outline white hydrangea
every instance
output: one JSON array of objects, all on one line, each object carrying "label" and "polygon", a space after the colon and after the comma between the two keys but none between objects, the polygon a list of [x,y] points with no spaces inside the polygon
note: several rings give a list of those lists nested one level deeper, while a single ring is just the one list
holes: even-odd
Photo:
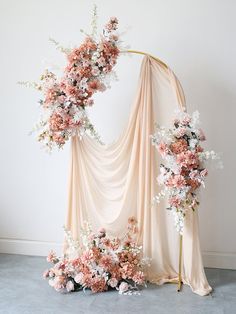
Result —
[{"label": "white hydrangea", "polygon": [[174,218],[174,222],[176,230],[182,235],[183,234],[184,222],[184,214],[180,211],[176,211],[172,210],[172,211]]}]

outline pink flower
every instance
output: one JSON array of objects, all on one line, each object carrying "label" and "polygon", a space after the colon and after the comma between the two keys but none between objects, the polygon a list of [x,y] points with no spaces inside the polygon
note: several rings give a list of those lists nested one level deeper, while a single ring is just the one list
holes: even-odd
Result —
[{"label": "pink flower", "polygon": [[190,151],[187,151],[185,154],[187,163],[188,165],[196,167],[197,165],[198,167],[199,160],[198,162],[198,158],[196,154]]},{"label": "pink flower", "polygon": [[208,174],[208,172],[206,168],[204,169],[200,172],[200,174],[202,177],[206,177]]},{"label": "pink flower", "polygon": [[145,276],[143,272],[141,271],[137,271],[139,272],[136,272],[132,279],[134,279],[132,280],[138,284],[143,284],[145,280]]},{"label": "pink flower", "polygon": [[[65,288],[64,287],[66,280],[65,276],[59,275],[61,276],[56,276],[54,280],[54,287],[56,290],[59,289]],[[56,288],[57,286],[57,289]]]},{"label": "pink flower", "polygon": [[177,155],[177,159],[176,160],[177,164],[179,164],[183,167],[189,168],[193,168],[198,166],[199,162],[197,154],[196,154],[193,152],[189,151],[185,151]]},{"label": "pink flower", "polygon": [[192,179],[196,179],[197,178],[199,174],[197,170],[194,170],[190,172],[189,177]]},{"label": "pink flower", "polygon": [[74,283],[73,282],[69,280],[66,285],[66,288],[68,292],[75,290],[74,289]]},{"label": "pink flower", "polygon": [[206,139],[205,135],[202,129],[199,129],[198,132],[199,132],[198,136],[200,141],[205,141]]},{"label": "pink flower", "polygon": [[51,130],[57,132],[55,131],[60,131],[64,130],[65,125],[64,122],[63,118],[60,114],[56,113],[53,113],[49,119],[49,125]]},{"label": "pink flower", "polygon": [[201,146],[197,146],[196,148],[196,152],[203,152],[204,150]]},{"label": "pink flower", "polygon": [[93,68],[91,72],[92,75],[94,76],[98,76],[100,74],[100,70],[97,68]]},{"label": "pink flower", "polygon": [[200,185],[200,182],[198,180],[188,179],[187,181],[187,185],[191,187],[191,191],[193,191],[197,189]]},{"label": "pink flower", "polygon": [[82,284],[83,277],[83,273],[79,272],[81,273],[78,273],[74,278],[75,282],[80,284],[81,282]]},{"label": "pink flower", "polygon": [[104,246],[109,247],[111,247],[111,242],[109,238],[104,238],[104,236],[101,240],[101,242]]},{"label": "pink flower", "polygon": [[98,232],[98,236],[101,238],[106,236],[106,230],[104,228],[100,228]]},{"label": "pink flower", "polygon": [[169,202],[171,206],[173,206],[177,208],[178,208],[181,203],[181,199],[180,199],[176,196],[171,198],[170,198]]},{"label": "pink flower", "polygon": [[129,288],[129,287],[128,283],[123,281],[123,283],[122,281],[120,285],[119,286],[119,292],[122,293],[126,292]]},{"label": "pink flower", "polygon": [[122,270],[121,268],[122,278],[124,279],[131,278],[134,273],[135,269],[134,263],[133,263],[135,259],[133,256],[129,255],[130,256],[126,256],[128,257],[128,261],[126,261],[123,265]]},{"label": "pink flower", "polygon": [[58,93],[57,87],[51,87],[53,88],[48,88],[46,92],[46,97],[44,102],[44,106],[46,107],[50,104],[54,103],[57,97],[57,91]]},{"label": "pink flower", "polygon": [[53,134],[52,138],[53,136],[53,141],[58,144],[61,145],[65,144],[65,138],[59,134]]},{"label": "pink flower", "polygon": [[179,154],[187,150],[188,146],[187,141],[184,139],[180,139],[175,142],[171,144],[171,151],[175,154]]},{"label": "pink flower", "polygon": [[107,269],[111,268],[112,264],[112,257],[109,255],[105,255],[103,256],[102,256],[99,262],[99,265],[106,270],[109,270]]},{"label": "pink flower", "polygon": [[[106,63],[106,61],[104,57],[100,57],[97,61],[98,65],[101,67],[105,65]],[[103,46],[101,46],[101,49],[103,49]]]},{"label": "pink flower", "polygon": [[77,87],[69,85],[67,85],[66,92],[67,95],[71,97],[77,97],[78,93],[78,91]]},{"label": "pink flower", "polygon": [[186,133],[186,128],[181,127],[183,128],[178,128],[175,133],[175,136],[178,138],[183,137]]},{"label": "pink flower", "polygon": [[118,249],[119,245],[120,247],[121,241],[121,240],[117,237],[113,239],[111,245],[112,249],[114,250]]},{"label": "pink flower", "polygon": [[53,251],[52,251],[48,254],[47,258],[47,262],[55,263],[58,262],[58,259],[55,252]]},{"label": "pink flower", "polygon": [[49,270],[45,270],[43,273],[43,278],[45,278],[45,279],[49,277]]},{"label": "pink flower", "polygon": [[164,157],[168,152],[168,147],[164,142],[160,142],[160,143],[157,148],[162,157]]},{"label": "pink flower", "polygon": [[109,21],[105,26],[105,29],[109,32],[113,31],[117,29],[118,21],[116,17],[112,17]]},{"label": "pink flower", "polygon": [[137,224],[137,219],[133,216],[131,217],[129,217],[128,220],[128,224],[134,225]]},{"label": "pink flower", "polygon": [[95,233],[90,233],[88,237],[89,241],[93,241],[94,240],[96,236]]},{"label": "pink flower", "polygon": [[106,232],[105,228],[101,228],[97,231],[100,233],[105,234]]},{"label": "pink flower", "polygon": [[191,121],[191,117],[187,115],[186,115],[181,122],[183,125],[187,126]]},{"label": "pink flower", "polygon": [[83,100],[85,101],[83,102],[85,106],[92,106],[94,104],[94,100],[92,99],[85,99],[87,100]]},{"label": "pink flower", "polygon": [[83,279],[83,285],[87,287],[91,287],[91,286],[93,282],[92,274],[88,273],[89,274],[84,274]]},{"label": "pink flower", "polygon": [[172,185],[177,188],[179,188],[185,186],[186,182],[183,176],[181,175],[175,175],[172,179]]},{"label": "pink flower", "polygon": [[115,278],[111,278],[110,280],[109,278],[108,285],[109,285],[113,288],[115,288],[117,286],[118,282],[119,281]]},{"label": "pink flower", "polygon": [[51,270],[49,270],[49,274],[48,274],[50,278],[53,278],[54,276],[54,272]]},{"label": "pink flower", "polygon": [[63,104],[65,102],[66,98],[64,95],[62,95],[58,97],[57,100],[59,103]]},{"label": "pink flower", "polygon": [[97,277],[93,278],[91,286],[91,289],[93,293],[102,292],[108,289],[107,288],[106,282],[104,278],[95,278]]}]

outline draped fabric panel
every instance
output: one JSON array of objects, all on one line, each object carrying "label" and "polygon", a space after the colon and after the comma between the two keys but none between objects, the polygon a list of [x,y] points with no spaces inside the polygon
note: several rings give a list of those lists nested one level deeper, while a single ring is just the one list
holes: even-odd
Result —
[{"label": "draped fabric panel", "polygon": [[[106,228],[107,232],[114,236],[121,236],[126,232],[127,221],[130,216],[135,216],[139,223],[138,241],[143,247],[144,256],[150,257],[152,260],[148,275],[149,280],[158,284],[178,279],[178,263],[179,237],[174,227],[171,212],[167,211],[165,202],[158,205],[152,203],[152,199],[159,189],[156,180],[159,168],[159,160],[155,148],[151,145],[150,136],[154,131],[155,123],[168,125],[175,109],[180,108],[185,110],[185,100],[182,88],[174,73],[168,68],[166,68],[155,59],[146,55],[142,63],[139,82],[135,99],[131,110],[127,127],[121,135],[118,140],[108,145],[102,145],[87,135],[81,140],[76,137],[72,137],[69,185],[68,209],[66,226],[72,233],[73,239],[79,239],[80,230],[86,220],[90,223],[95,230],[100,227]],[[200,295],[206,295],[212,290],[206,279],[202,263],[198,231],[198,213],[189,211],[186,217],[183,238],[183,256],[182,275],[184,283],[188,284],[194,292]],[[68,248],[65,242],[64,251]]]}]

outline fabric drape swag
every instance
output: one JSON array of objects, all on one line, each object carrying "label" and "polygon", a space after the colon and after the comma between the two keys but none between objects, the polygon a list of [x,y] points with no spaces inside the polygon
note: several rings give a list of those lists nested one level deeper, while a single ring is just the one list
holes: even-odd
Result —
[{"label": "fabric drape swag", "polygon": [[[156,153],[155,148],[151,145],[150,136],[153,132],[155,123],[168,125],[173,112],[177,108],[185,109],[185,99],[181,85],[173,72],[151,57],[145,56],[142,63],[137,93],[130,114],[128,125],[118,140],[108,145],[102,145],[87,135],[81,140],[76,137],[72,138],[69,185],[68,212],[66,226],[72,233],[73,238],[78,239],[83,222],[89,221],[94,229],[104,227],[111,235],[120,236],[125,232],[128,218],[132,215],[136,217],[139,223],[138,241],[143,247],[143,255],[152,259],[148,275],[149,280],[158,284],[178,279],[178,263],[179,237],[174,227],[171,212],[167,211],[165,202],[153,205],[152,200],[158,189],[156,178],[158,174],[159,158]],[[202,262],[199,240],[198,225],[198,213],[190,211],[186,215],[183,239],[183,252],[182,275],[183,282],[191,286],[192,291],[200,295],[207,295],[211,290],[206,278]],[[64,252],[67,246],[65,242]]]}]

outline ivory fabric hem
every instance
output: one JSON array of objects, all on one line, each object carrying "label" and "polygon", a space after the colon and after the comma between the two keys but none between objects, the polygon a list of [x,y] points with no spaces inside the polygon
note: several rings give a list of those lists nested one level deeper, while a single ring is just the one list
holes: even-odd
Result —
[{"label": "ivory fabric hem", "polygon": [[[201,296],[205,296],[209,295],[212,291],[212,288],[208,285],[205,287],[201,288],[197,288],[197,289],[192,286],[188,281],[183,278],[182,279],[183,284],[188,285],[194,293],[195,293]],[[157,275],[156,279],[154,276],[154,279],[149,279],[148,282],[155,284],[160,285],[160,286],[167,283],[176,283],[177,280],[178,282],[178,275],[175,277],[158,277]]]},{"label": "ivory fabric hem", "polygon": [[[178,269],[179,236],[173,226],[173,218],[171,212],[167,211],[165,201],[158,205],[152,203],[152,199],[158,192],[158,186],[156,180],[158,173],[160,161],[153,146],[151,145],[150,136],[154,131],[155,123],[168,125],[173,111],[178,108],[185,110],[185,100],[182,88],[177,78],[171,69],[167,69],[155,59],[145,56],[142,63],[139,82],[135,99],[130,114],[128,123],[126,128],[118,140],[108,145],[102,145],[86,135],[80,140],[76,136],[71,139],[71,152],[68,206],[66,228],[70,230],[74,239],[79,239],[80,231],[84,221],[89,221],[94,229],[104,227],[110,235],[119,236],[125,233],[129,216],[135,216],[139,224],[138,242],[143,248],[144,256],[150,257],[152,261],[150,272],[162,278],[162,274],[169,274],[161,281],[176,277]],[[198,212],[188,212],[186,216],[183,237],[183,263],[182,275],[185,283],[189,284],[194,293],[201,295],[207,295],[211,290],[206,278],[202,262],[199,239]],[[66,244],[63,250],[66,251]]]}]

